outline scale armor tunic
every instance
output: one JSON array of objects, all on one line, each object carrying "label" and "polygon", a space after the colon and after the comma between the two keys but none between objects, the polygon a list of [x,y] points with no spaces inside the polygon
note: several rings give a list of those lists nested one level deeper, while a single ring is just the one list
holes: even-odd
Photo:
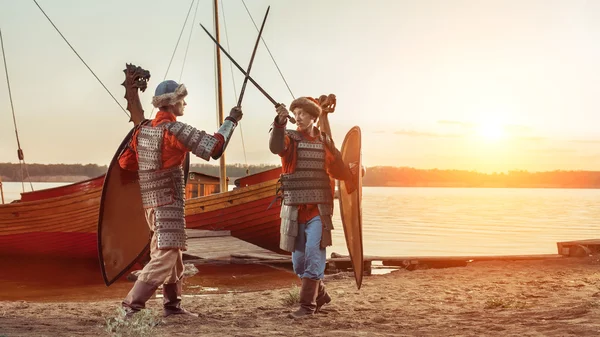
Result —
[{"label": "scale armor tunic", "polygon": [[[178,122],[170,122],[154,127],[144,125],[140,127],[137,148],[138,152],[139,178],[143,207],[147,209],[154,209],[155,218],[154,229],[157,239],[159,249],[187,249],[187,238],[185,230],[185,181],[183,165],[165,169],[162,166],[162,146],[165,132],[169,132],[175,135],[179,141],[195,155],[208,161],[218,141],[215,137],[184,123]],[[234,124],[230,121],[225,121],[224,126],[229,123]]]},{"label": "scale armor tunic", "polygon": [[290,252],[294,251],[295,239],[298,234],[298,206],[306,204],[317,204],[324,231],[333,229],[332,219],[333,209],[333,197],[330,183],[330,179],[325,166],[325,151],[324,144],[321,140],[309,141],[303,138],[299,132],[291,130],[286,130],[287,135],[294,141],[298,142],[297,149],[297,160],[295,172],[281,175],[281,187],[283,195],[283,200],[281,209],[280,248]]}]

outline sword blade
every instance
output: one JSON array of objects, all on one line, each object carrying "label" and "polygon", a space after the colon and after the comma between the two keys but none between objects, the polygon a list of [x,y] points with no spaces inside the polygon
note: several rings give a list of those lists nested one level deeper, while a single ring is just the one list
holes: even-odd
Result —
[{"label": "sword blade", "polygon": [[279,104],[244,70],[233,58],[218,42],[202,24],[200,24],[201,27],[226,56],[236,67],[240,71],[245,75],[250,82],[266,97],[273,105],[278,106]]},{"label": "sword blade", "polygon": [[248,75],[250,74],[257,48],[260,42],[264,26],[266,22],[269,13],[270,7],[269,5],[268,7],[265,15],[260,29],[258,35],[253,51],[251,57],[247,70],[247,74],[248,74],[244,79],[244,80],[240,93],[237,106],[241,107],[242,100],[244,96],[245,91],[248,80]]}]

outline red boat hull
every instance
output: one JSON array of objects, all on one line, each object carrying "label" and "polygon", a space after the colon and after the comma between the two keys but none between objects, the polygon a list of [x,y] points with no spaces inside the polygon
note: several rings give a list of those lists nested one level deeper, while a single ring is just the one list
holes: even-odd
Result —
[{"label": "red boat hull", "polygon": [[32,201],[54,198],[71,194],[79,192],[83,192],[91,190],[97,188],[102,188],[104,181],[105,175],[103,175],[98,177],[68,185],[45,189],[36,191],[21,193],[21,202],[25,202]]},{"label": "red boat hull", "polygon": [[[97,243],[97,227],[101,193],[104,176],[79,183],[37,192],[24,193],[22,202],[0,205],[0,256],[40,255],[98,260]],[[277,168],[261,174],[257,177],[249,177],[253,184],[227,192],[186,200],[186,219],[188,228],[214,230],[229,230],[233,236],[273,251],[279,251],[279,218],[280,206],[277,202],[267,209],[275,195],[277,180],[259,181],[273,177],[278,177],[281,169]]]}]

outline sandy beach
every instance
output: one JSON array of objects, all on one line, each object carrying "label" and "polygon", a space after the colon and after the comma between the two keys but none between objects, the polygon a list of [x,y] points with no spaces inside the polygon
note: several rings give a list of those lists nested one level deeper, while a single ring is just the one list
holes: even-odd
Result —
[{"label": "sandy beach", "polygon": [[[591,257],[528,261],[495,261],[471,263],[466,267],[440,269],[400,270],[388,274],[365,277],[362,290],[357,290],[352,275],[348,273],[328,275],[325,280],[334,302],[325,307],[328,312],[295,321],[286,317],[293,308],[284,303],[293,287],[281,285],[257,291],[184,297],[184,307],[200,314],[200,318],[172,317],[161,319],[161,298],[151,299],[144,317],[156,324],[151,331],[140,323],[131,327],[120,326],[117,331],[137,335],[148,332],[147,336],[291,336],[304,335],[327,336],[586,336],[598,336],[600,332],[600,259],[596,256]],[[108,336],[107,319],[117,317],[119,298],[109,300],[62,302],[0,301],[0,336]],[[125,290],[120,288],[118,296],[125,295]]]}]

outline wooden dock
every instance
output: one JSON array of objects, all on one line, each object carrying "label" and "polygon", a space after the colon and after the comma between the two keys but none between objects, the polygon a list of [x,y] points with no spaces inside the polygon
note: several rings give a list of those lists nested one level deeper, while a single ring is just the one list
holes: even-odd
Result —
[{"label": "wooden dock", "polygon": [[185,229],[188,236],[188,249],[183,254],[184,260],[188,261],[193,260],[193,262],[198,264],[211,263],[246,263],[265,260],[289,260],[291,264],[291,257],[273,252],[232,236],[230,231],[213,231],[205,230]]},{"label": "wooden dock", "polygon": [[579,257],[588,256],[591,254],[595,254],[600,253],[600,239],[589,239],[587,240],[577,240],[573,241],[557,242],[557,248],[560,255],[572,257]]},{"label": "wooden dock", "polygon": [[[198,264],[266,264],[292,268],[291,255],[287,255],[276,253],[231,236],[230,231],[214,231],[187,229],[188,239],[188,249],[184,254],[184,260],[189,263]],[[541,260],[562,259],[566,257],[588,256],[590,254],[600,252],[600,239],[558,242],[558,254],[513,255],[495,256],[364,256],[364,263],[365,275],[371,275],[374,261],[383,268],[409,269],[463,267],[472,262],[485,261],[494,261]],[[327,272],[352,271],[350,258],[333,252],[331,258],[327,259]]]},{"label": "wooden dock", "polygon": [[[430,268],[440,268],[463,267],[469,263],[481,261],[496,261],[537,260],[560,259],[565,258],[561,255],[557,254],[538,254],[534,255],[517,255],[495,256],[364,256],[365,266],[365,271],[369,270],[370,273],[372,262],[380,262],[383,266],[394,267],[398,267],[410,270]],[[338,269],[351,269],[349,257],[340,255],[333,253],[332,258],[328,259],[328,263],[334,263]]]}]

